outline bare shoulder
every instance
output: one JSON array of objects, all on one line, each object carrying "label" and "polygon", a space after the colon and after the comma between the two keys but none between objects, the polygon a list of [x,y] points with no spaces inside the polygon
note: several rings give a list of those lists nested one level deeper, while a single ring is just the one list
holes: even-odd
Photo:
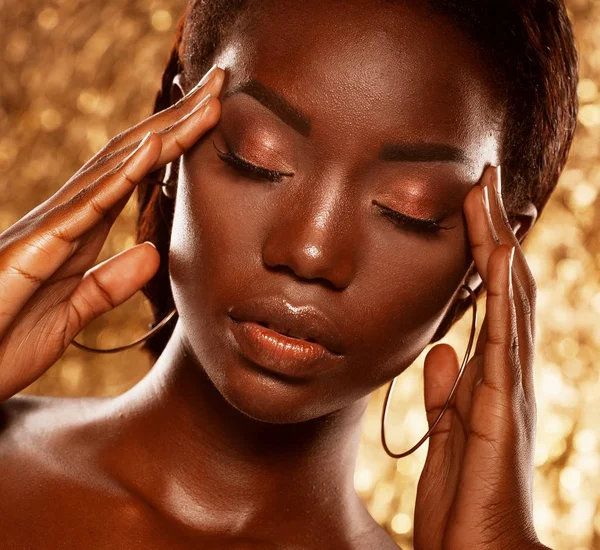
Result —
[{"label": "bare shoulder", "polygon": [[110,399],[105,397],[85,398],[62,398],[41,396],[17,395],[0,403],[0,455],[25,448],[34,439],[39,452],[39,443],[49,442],[54,435],[80,423],[93,415],[96,410]]},{"label": "bare shoulder", "polygon": [[[112,476],[105,460],[104,447],[119,427],[102,420],[105,406],[113,398],[61,398],[16,396],[0,404],[0,462],[2,469],[0,480],[0,508],[2,548],[48,548],[48,540],[61,541],[61,548],[90,548],[102,543],[101,548],[120,547],[124,531],[140,534],[157,523],[154,517],[144,504],[133,500],[128,490]],[[134,549],[151,547],[144,538],[135,544],[128,542],[126,547]],[[115,529],[107,530],[105,525],[113,525]]]},{"label": "bare shoulder", "polygon": [[107,398],[60,398],[22,395],[18,395],[0,403],[0,461],[4,474],[0,479],[0,492],[4,495],[26,498],[28,488],[39,487],[54,482],[60,478],[65,479],[65,472],[74,472],[74,464],[86,464],[82,459],[87,452],[93,452],[93,448],[82,445],[81,434],[85,430],[77,429],[88,421]]}]

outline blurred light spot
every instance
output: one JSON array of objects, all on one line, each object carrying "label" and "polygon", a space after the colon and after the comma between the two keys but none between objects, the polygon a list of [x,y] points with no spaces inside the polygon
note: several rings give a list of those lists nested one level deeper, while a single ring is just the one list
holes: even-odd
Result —
[{"label": "blurred light spot", "polygon": [[98,97],[97,93],[93,90],[83,90],[79,95],[77,101],[77,106],[80,111],[85,114],[90,114],[94,113],[97,107],[98,103]]},{"label": "blurred light spot", "polygon": [[572,188],[578,183],[585,178],[584,174],[582,170],[577,168],[572,169],[565,169],[562,173],[560,177],[560,181],[563,186],[567,188]]},{"label": "blurred light spot", "polygon": [[534,507],[534,523],[538,526],[545,528],[549,528],[555,519],[552,511],[545,502],[541,502]]},{"label": "blurred light spot", "polygon": [[372,471],[367,468],[362,467],[356,470],[354,477],[354,485],[357,492],[368,492],[373,488],[375,480]]},{"label": "blurred light spot", "polygon": [[412,528],[412,520],[407,514],[403,513],[397,513],[392,519],[391,523],[391,527],[394,532],[398,534],[406,534],[410,532]]},{"label": "blurred light spot", "polygon": [[593,104],[589,104],[581,107],[579,113],[579,121],[585,126],[591,127],[592,126],[600,125],[600,106]]},{"label": "blurred light spot", "polygon": [[574,210],[586,208],[592,205],[595,201],[598,195],[598,188],[586,182],[582,182],[574,188],[569,198],[569,206]]},{"label": "blurred light spot", "polygon": [[108,142],[108,137],[106,129],[103,125],[97,124],[90,124],[86,130],[86,136],[90,147],[93,152],[98,151],[102,147]]},{"label": "blurred light spot", "polygon": [[550,449],[550,455],[548,459],[555,460],[562,456],[565,452],[566,448],[566,443],[563,439],[559,439],[553,443]]},{"label": "blurred light spot", "polygon": [[537,443],[535,449],[535,457],[534,461],[536,466],[540,466],[546,463],[548,459],[548,454],[549,454],[547,446],[543,443]]},{"label": "blurred light spot", "polygon": [[566,282],[574,282],[578,280],[583,274],[583,268],[580,261],[575,259],[567,258],[558,262],[556,266],[556,271],[559,278]]},{"label": "blurred light spot", "polygon": [[61,126],[62,122],[62,117],[58,111],[51,107],[50,107],[43,110],[40,115],[40,124],[46,131],[51,132],[57,130]]},{"label": "blurred light spot", "polygon": [[23,62],[29,47],[29,43],[30,39],[28,34],[19,28],[11,33],[8,39],[5,52],[5,57],[6,61],[17,64]]},{"label": "blurred light spot", "polygon": [[172,17],[169,11],[162,9],[156,11],[152,14],[151,23],[153,27],[157,30],[162,32],[167,31],[171,28],[172,24]]},{"label": "blurred light spot", "polygon": [[573,490],[577,489],[581,485],[582,479],[581,473],[578,469],[571,467],[567,467],[560,473],[560,482],[563,487],[568,490]]},{"label": "blurred light spot", "polygon": [[379,483],[374,492],[374,498],[378,501],[380,505],[384,506],[388,506],[394,498],[395,492],[395,488],[393,484],[389,483]]},{"label": "blurred light spot", "polygon": [[15,143],[6,139],[4,140],[0,140],[0,170],[4,171],[9,169],[15,160],[18,154],[18,150]]},{"label": "blurred light spot", "polygon": [[593,80],[586,78],[582,78],[578,85],[577,92],[579,97],[582,101],[587,102],[593,101],[596,97],[598,93],[598,88],[596,84]]},{"label": "blurred light spot", "polygon": [[579,350],[579,345],[577,341],[570,337],[565,337],[559,341],[557,346],[560,353],[563,357],[570,358],[576,356]]},{"label": "blurred light spot", "polygon": [[575,448],[580,452],[585,453],[589,453],[593,452],[596,448],[597,442],[597,438],[596,434],[593,430],[589,429],[579,431],[575,436],[574,441]]},{"label": "blurred light spot", "polygon": [[[552,369],[549,367],[541,373],[542,380],[541,383],[541,387],[544,394],[550,397],[559,395],[563,388],[563,382],[561,374],[557,369]],[[559,416],[554,416],[555,422],[559,422]],[[552,425],[550,422],[548,426]]]},{"label": "blurred light spot", "polygon": [[39,26],[45,30],[52,30],[58,25],[59,21],[59,17],[57,12],[54,8],[47,7],[42,10],[38,15],[37,21]]}]

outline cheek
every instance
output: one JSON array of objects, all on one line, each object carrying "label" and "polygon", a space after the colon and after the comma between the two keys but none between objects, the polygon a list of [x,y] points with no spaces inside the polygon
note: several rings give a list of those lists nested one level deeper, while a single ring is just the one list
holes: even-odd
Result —
[{"label": "cheek", "polygon": [[367,267],[353,282],[355,290],[348,297],[348,301],[361,311],[359,323],[360,329],[356,331],[357,349],[363,350],[362,360],[379,366],[368,371],[372,383],[376,386],[398,374],[410,365],[429,343],[448,308],[468,268],[464,233],[457,228],[453,236],[436,243],[424,241],[414,237],[398,240],[402,247],[402,254],[396,253],[389,246],[383,250],[372,246],[365,262]]},{"label": "cheek", "polygon": [[224,312],[235,301],[238,288],[248,288],[246,279],[251,272],[256,272],[256,264],[258,239],[249,222],[252,218],[238,197],[228,196],[227,185],[220,186],[214,179],[197,174],[192,179],[182,170],[175,210],[170,250],[170,270],[173,284],[178,290],[179,295],[186,301],[191,300],[199,307],[203,304]]}]

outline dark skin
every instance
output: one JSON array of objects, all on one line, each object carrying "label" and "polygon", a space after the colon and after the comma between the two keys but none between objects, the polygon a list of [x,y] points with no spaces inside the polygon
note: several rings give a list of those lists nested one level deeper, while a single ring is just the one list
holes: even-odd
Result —
[{"label": "dark skin", "polygon": [[[0,437],[0,458],[5,475],[0,478],[2,534],[9,547],[284,549],[336,549],[397,548],[370,516],[352,486],[362,416],[371,392],[405,370],[428,343],[463,283],[487,286],[487,318],[455,401],[432,437],[418,492],[415,520],[415,548],[542,548],[532,527],[530,499],[535,418],[532,363],[535,286],[519,243],[536,220],[535,208],[528,204],[508,221],[497,190],[501,115],[496,111],[489,70],[466,38],[445,20],[405,6],[358,3],[339,8],[315,2],[265,2],[262,12],[249,14],[216,55],[212,78],[193,94],[190,80],[179,74],[173,84],[173,107],[148,119],[112,140],[51,198],[0,236],[0,393],[3,427]],[[173,336],[149,374],[131,390],[116,398],[60,399],[13,396],[50,368],[85,324],[128,299],[155,274],[160,259],[155,249],[141,244],[90,270],[110,227],[142,177],[169,162],[180,162],[170,260],[171,281],[179,317]],[[256,368],[235,351],[228,328],[227,308],[248,298],[273,294],[319,307],[335,321],[344,339],[343,365],[294,381]],[[432,423],[458,372],[458,356],[450,346],[441,344],[429,351],[425,367],[425,405]],[[311,126],[295,130],[248,93],[227,94],[246,79],[258,80],[311,118]],[[440,142],[462,151],[459,161],[391,161],[378,158],[382,143]],[[214,146],[269,169],[294,174],[274,183],[250,178],[222,161]],[[378,204],[416,218],[434,218],[449,229],[428,235],[393,222]],[[154,133],[124,165],[114,170],[149,131]],[[187,119],[181,120],[210,93],[215,96]],[[474,261],[479,275],[466,282],[465,275]],[[511,356],[511,333],[520,348]],[[492,215],[484,207],[484,188]]]}]

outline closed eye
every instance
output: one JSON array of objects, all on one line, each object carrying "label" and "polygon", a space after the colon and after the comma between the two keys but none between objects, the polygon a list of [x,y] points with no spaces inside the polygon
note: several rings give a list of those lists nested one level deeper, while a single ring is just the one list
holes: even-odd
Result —
[{"label": "closed eye", "polygon": [[[220,159],[240,172],[251,178],[256,178],[273,182],[281,182],[285,176],[293,176],[294,172],[282,172],[258,166],[243,159],[231,151],[223,151],[219,149],[213,140],[212,142]],[[433,234],[452,229],[457,226],[444,226],[440,225],[438,220],[414,218],[401,213],[384,206],[375,201],[371,201],[378,206],[384,216],[389,218],[398,226],[415,230],[420,233]]]},{"label": "closed eye", "polygon": [[258,166],[243,159],[231,151],[223,151],[219,149],[213,139],[213,145],[217,151],[217,155],[226,163],[242,173],[250,177],[254,177],[263,180],[267,180],[273,182],[281,182],[285,176],[293,176],[294,172],[281,172]]},{"label": "closed eye", "polygon": [[381,209],[382,214],[398,225],[405,228],[407,227],[416,230],[421,233],[425,233],[434,234],[439,232],[456,228],[456,225],[452,226],[446,226],[440,225],[439,220],[423,219],[411,217],[391,209],[380,204],[376,201],[371,201]]}]

